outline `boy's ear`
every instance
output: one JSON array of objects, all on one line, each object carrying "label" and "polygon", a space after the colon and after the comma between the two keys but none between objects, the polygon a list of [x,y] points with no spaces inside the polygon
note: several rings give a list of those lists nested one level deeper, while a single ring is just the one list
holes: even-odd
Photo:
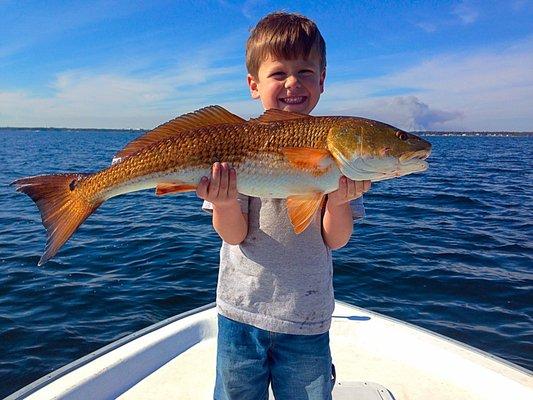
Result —
[{"label": "boy's ear", "polygon": [[326,68],[324,68],[321,73],[320,76],[319,85],[320,83],[320,90],[322,94],[324,91],[324,85],[326,74]]},{"label": "boy's ear", "polygon": [[251,96],[254,99],[259,99],[260,95],[258,89],[258,82],[251,74],[247,74],[247,82],[250,90]]}]

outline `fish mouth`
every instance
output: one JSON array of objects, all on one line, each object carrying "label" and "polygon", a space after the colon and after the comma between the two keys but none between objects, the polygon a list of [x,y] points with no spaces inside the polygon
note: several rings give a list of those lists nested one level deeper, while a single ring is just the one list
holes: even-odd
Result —
[{"label": "fish mouth", "polygon": [[418,161],[422,161],[429,157],[431,150],[422,149],[422,150],[413,151],[411,152],[407,152],[403,154],[399,157],[399,162],[402,164],[412,161],[416,162]]},{"label": "fish mouth", "polygon": [[279,97],[279,101],[287,105],[297,105],[302,104],[307,100],[307,96],[288,96],[290,97],[280,98]]},{"label": "fish mouth", "polygon": [[425,161],[429,156],[432,150],[428,149],[423,149],[415,151],[411,152],[408,152],[402,155],[398,160],[397,168],[394,172],[393,176],[397,177],[413,173],[420,172],[427,170],[429,166],[427,161]]}]

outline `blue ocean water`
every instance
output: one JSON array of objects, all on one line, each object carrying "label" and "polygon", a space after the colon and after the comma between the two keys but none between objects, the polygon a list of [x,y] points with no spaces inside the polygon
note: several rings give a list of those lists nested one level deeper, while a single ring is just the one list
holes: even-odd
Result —
[{"label": "blue ocean water", "polygon": [[[10,182],[24,176],[58,172],[90,172],[108,166],[115,151],[140,133],[122,131],[29,130],[0,130],[0,165],[0,398],[57,368],[125,335],[178,313],[214,301],[220,240],[211,227],[210,216],[200,210],[201,201],[191,194],[156,198],[152,191],[143,191],[112,199],[87,220],[55,258],[40,268],[36,266],[44,247],[45,235],[37,208],[27,196],[16,193]],[[429,170],[422,174],[376,183],[365,197],[367,218],[356,226],[355,233],[346,247],[334,253],[336,298],[410,322],[461,341],[533,370],[532,280],[533,254],[533,137],[428,137],[434,146]]]}]

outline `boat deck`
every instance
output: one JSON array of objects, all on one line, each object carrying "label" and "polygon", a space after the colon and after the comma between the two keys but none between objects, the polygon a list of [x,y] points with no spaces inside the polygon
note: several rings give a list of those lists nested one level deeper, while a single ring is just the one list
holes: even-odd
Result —
[{"label": "boat deck", "polygon": [[[427,399],[430,392],[431,398],[441,400],[506,398],[495,395],[509,382],[502,382],[501,372],[509,373],[506,366],[502,366],[482,354],[459,347],[453,342],[429,335],[424,331],[408,325],[398,326],[396,322],[365,311],[337,305],[331,330],[331,350],[337,374],[337,386],[334,391],[334,399],[341,397],[341,387],[353,382],[376,382],[389,389],[395,399]],[[183,399],[208,399],[212,397],[215,374],[216,339],[212,337],[199,343],[186,352],[178,356],[150,375],[119,397],[120,400],[133,400],[141,398],[160,399],[178,398]],[[532,386],[532,380],[520,382],[522,375],[517,374],[517,390],[523,384]],[[480,361],[484,366],[480,372]]]}]

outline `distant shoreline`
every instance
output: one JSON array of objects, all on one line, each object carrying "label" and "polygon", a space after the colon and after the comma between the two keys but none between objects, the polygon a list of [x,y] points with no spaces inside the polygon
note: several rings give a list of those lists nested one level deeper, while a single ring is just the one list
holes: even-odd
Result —
[{"label": "distant shoreline", "polygon": [[512,137],[533,137],[533,132],[523,132],[501,131],[470,131],[466,132],[456,131],[414,131],[410,132],[417,135],[428,136],[471,136],[475,137],[482,136],[493,136]]},{"label": "distant shoreline", "polygon": [[150,129],[120,128],[79,128],[57,127],[0,127],[0,131],[8,130],[21,131],[103,131],[110,132],[108,131],[125,132],[146,132]]},{"label": "distant shoreline", "polygon": [[[519,137],[533,137],[533,131],[529,132],[495,131],[470,131],[466,132],[456,131],[412,131],[413,134],[425,136],[471,136],[475,137],[484,136]],[[141,133],[149,131],[147,129],[107,128],[68,128],[60,127],[62,128],[50,127],[0,127],[0,132],[5,131],[26,131],[43,132],[52,131],[93,132],[137,132]]]}]

